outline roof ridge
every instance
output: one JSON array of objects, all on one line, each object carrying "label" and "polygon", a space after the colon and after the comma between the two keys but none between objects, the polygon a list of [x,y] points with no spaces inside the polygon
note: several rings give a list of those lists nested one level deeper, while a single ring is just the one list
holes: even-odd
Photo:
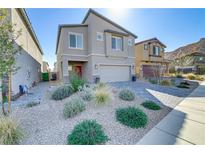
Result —
[{"label": "roof ridge", "polygon": [[132,35],[136,38],[137,38],[137,36],[128,30],[124,28],[110,19],[99,13],[93,9],[90,8],[86,14],[82,22],[81,21],[82,25],[86,20],[88,17],[90,13],[92,13],[106,21],[121,29],[126,32]]}]

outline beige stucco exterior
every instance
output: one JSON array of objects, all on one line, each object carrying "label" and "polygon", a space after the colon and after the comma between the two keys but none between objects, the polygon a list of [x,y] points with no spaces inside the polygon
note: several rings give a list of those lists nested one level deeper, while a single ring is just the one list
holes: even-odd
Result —
[{"label": "beige stucco exterior", "polygon": [[37,61],[42,65],[42,54],[39,48],[38,47],[37,43],[35,42],[33,37],[31,33],[33,33],[29,30],[28,26],[29,26],[20,12],[21,9],[11,9],[11,19],[12,23],[16,25],[15,28],[15,30],[22,30],[21,35],[16,41],[17,44],[22,45],[22,48]]},{"label": "beige stucco exterior", "polygon": [[[145,65],[168,65],[164,58],[164,50],[166,46],[164,45],[156,39],[154,38],[149,40],[140,42],[135,44],[135,54],[137,55],[136,58],[135,63],[136,73],[138,77],[142,77],[142,66]],[[153,46],[158,46],[160,48],[160,52],[159,55],[154,55],[153,50]],[[145,45],[147,45],[147,49],[144,48]]]},{"label": "beige stucco exterior", "polygon": [[15,9],[11,8],[13,9],[8,9],[8,16],[14,28],[15,31],[20,31],[21,29],[21,34],[17,39],[15,43],[23,48],[22,49],[16,56],[16,64],[19,69],[14,74],[13,73],[11,78],[12,84],[11,82],[12,88],[12,95],[14,96],[18,94],[19,92],[19,85],[25,85],[31,88],[33,84],[40,81],[41,80],[42,60],[43,53],[39,43],[26,13],[24,9]]},{"label": "beige stucco exterior", "polygon": [[50,70],[48,62],[44,61],[43,62],[43,71],[41,71],[45,73],[50,72]]},{"label": "beige stucco exterior", "polygon": [[[59,31],[59,39],[57,43],[57,66],[59,74],[61,79],[67,80],[69,77],[69,73],[68,68],[71,63],[73,64],[73,62],[82,64],[82,74],[85,79],[90,82],[94,82],[94,78],[97,76],[100,76],[100,72],[101,66],[105,65],[116,66],[121,66],[125,65],[130,67],[130,76],[135,74],[135,68],[134,70],[135,61],[135,57],[134,44],[135,36],[122,29],[111,23],[103,19],[94,13],[91,12],[83,23],[78,25],[66,25],[60,26]],[[80,33],[83,35],[83,49],[69,49],[69,32]],[[122,37],[123,41],[123,51],[113,51],[111,47],[111,36],[113,35]],[[103,41],[96,40],[97,32],[103,34]],[[132,40],[132,46],[128,45],[128,39]]]}]

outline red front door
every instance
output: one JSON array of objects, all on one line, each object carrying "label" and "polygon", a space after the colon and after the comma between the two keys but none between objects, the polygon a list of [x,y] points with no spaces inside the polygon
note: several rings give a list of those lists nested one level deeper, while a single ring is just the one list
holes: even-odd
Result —
[{"label": "red front door", "polygon": [[75,71],[78,76],[82,77],[82,66],[75,66]]}]

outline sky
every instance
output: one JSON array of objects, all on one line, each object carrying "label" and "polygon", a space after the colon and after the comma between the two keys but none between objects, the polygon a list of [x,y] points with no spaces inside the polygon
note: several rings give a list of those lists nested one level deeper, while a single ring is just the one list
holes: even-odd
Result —
[{"label": "sky", "polygon": [[[205,37],[205,9],[134,9],[109,8],[105,9],[93,9],[101,14],[115,22],[138,36],[136,42],[151,38],[156,37],[163,43],[168,47],[164,50],[168,52],[172,51],[181,46],[198,41],[200,38]],[[78,8],[66,9],[35,9],[26,9],[26,11],[33,27],[39,41],[44,53],[43,60],[49,63],[50,68],[53,68],[53,65],[56,60],[55,49],[56,51],[57,30],[59,24],[80,24],[82,21],[88,10],[87,8],[83,9]]]}]

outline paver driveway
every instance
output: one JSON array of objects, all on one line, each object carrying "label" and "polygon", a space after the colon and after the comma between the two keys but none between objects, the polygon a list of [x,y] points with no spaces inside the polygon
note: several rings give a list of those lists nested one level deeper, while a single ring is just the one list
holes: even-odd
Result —
[{"label": "paver driveway", "polygon": [[153,84],[149,83],[144,81],[138,80],[135,82],[119,82],[111,83],[109,84],[117,88],[128,88],[135,92],[136,96],[139,97],[149,100],[152,100],[156,102],[161,103],[167,106],[172,108],[174,107],[192,92],[198,85],[198,83],[196,82],[192,82],[192,88],[188,89],[183,89],[175,87],[159,86],[161,85]]}]

